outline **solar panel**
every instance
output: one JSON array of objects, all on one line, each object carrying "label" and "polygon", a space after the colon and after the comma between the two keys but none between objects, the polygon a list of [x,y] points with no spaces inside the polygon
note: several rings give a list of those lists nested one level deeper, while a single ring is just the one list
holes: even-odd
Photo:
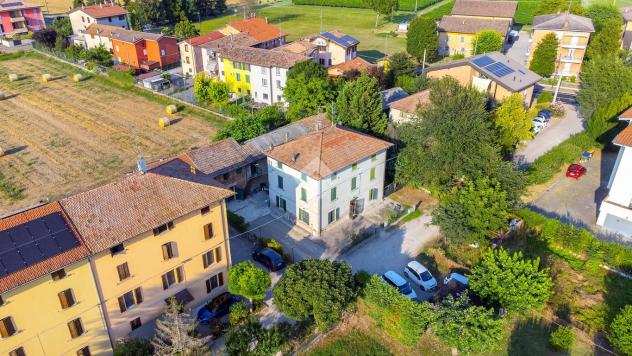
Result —
[{"label": "solar panel", "polygon": [[62,250],[54,239],[43,239],[39,241],[38,241],[37,245],[39,249],[43,259],[51,257],[61,252]]},{"label": "solar panel", "polygon": [[47,227],[42,219],[38,219],[36,220],[30,221],[26,223],[26,226],[31,236],[43,236],[49,234],[48,228]]},{"label": "solar panel", "polygon": [[14,248],[14,244],[8,231],[0,231],[0,253],[1,253],[5,252]]},{"label": "solar panel", "polygon": [[66,224],[61,215],[57,213],[49,215],[48,215],[42,218],[48,227],[51,232],[54,232],[62,230],[67,228]]},{"label": "solar panel", "polygon": [[486,56],[482,56],[471,61],[474,63],[474,64],[482,68],[483,67],[484,67],[495,62],[494,60],[489,57],[485,55]]},{"label": "solar panel", "polygon": [[496,62],[484,68],[489,71],[493,74],[499,77],[502,77],[509,74],[514,72],[514,70],[502,63],[498,62]]},{"label": "solar panel", "polygon": [[12,239],[17,245],[28,242],[32,240],[32,238],[29,232],[26,228],[25,224],[21,225],[19,225],[9,230],[9,234],[10,234]]},{"label": "solar panel", "polygon": [[18,250],[24,262],[28,265],[30,265],[39,261],[41,256],[41,252],[40,251],[34,243],[33,243],[23,247]]},{"label": "solar panel", "polygon": [[25,267],[24,261],[16,249],[3,254],[0,258],[5,269],[5,274],[9,274],[17,271]]},{"label": "solar panel", "polygon": [[55,240],[62,250],[67,250],[72,248],[77,245],[77,241],[74,235],[68,230],[64,230],[55,234],[54,237]]}]

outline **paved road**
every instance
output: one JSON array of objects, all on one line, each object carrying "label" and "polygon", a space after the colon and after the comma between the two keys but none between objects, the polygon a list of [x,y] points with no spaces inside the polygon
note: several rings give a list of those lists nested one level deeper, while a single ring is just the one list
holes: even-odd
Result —
[{"label": "paved road", "polygon": [[577,105],[573,104],[564,104],[566,111],[565,117],[561,119],[553,119],[551,125],[538,134],[534,139],[519,147],[514,156],[514,161],[520,164],[530,164],[539,157],[553,148],[574,134],[583,131],[583,121],[579,115]]},{"label": "paved road", "polygon": [[516,61],[521,64],[528,66],[527,63],[528,56],[527,53],[529,49],[531,43],[529,42],[530,36],[527,31],[520,31],[518,39],[513,43],[506,53],[508,57]]}]

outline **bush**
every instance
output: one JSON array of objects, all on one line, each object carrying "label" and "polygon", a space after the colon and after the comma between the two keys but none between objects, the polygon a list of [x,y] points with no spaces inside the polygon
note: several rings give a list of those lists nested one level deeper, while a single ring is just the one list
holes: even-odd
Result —
[{"label": "bush", "polygon": [[153,354],[153,349],[151,344],[148,340],[142,339],[135,338],[131,339],[123,340],[118,341],[114,348],[113,353],[114,356],[149,356]]},{"label": "bush", "polygon": [[409,94],[413,94],[422,91],[428,87],[428,79],[424,76],[418,76],[410,74],[402,74],[397,76],[396,75],[395,84],[396,87],[400,87]]},{"label": "bush", "polygon": [[373,274],[364,288],[364,300],[368,308],[368,315],[375,321],[377,325],[391,337],[407,346],[412,346],[416,344],[423,333],[435,319],[436,315],[431,305],[427,302],[418,303],[411,300],[400,294],[398,290],[382,281],[380,277]]},{"label": "bush", "polygon": [[227,219],[229,223],[230,227],[231,226],[239,232],[244,232],[248,230],[248,224],[246,223],[244,218],[239,215],[229,211],[228,210],[228,214]]},{"label": "bush", "polygon": [[249,309],[245,302],[241,301],[230,306],[229,321],[230,325],[234,326],[240,324],[247,319],[250,314]]},{"label": "bush", "polygon": [[628,305],[622,309],[620,313],[616,316],[610,326],[609,339],[616,348],[625,355],[632,355],[632,305]]},{"label": "bush", "polygon": [[542,91],[537,98],[537,102],[538,104],[543,103],[551,103],[553,99],[554,94],[550,92]]},{"label": "bush", "polygon": [[550,334],[549,341],[550,345],[556,350],[561,351],[569,351],[572,347],[575,340],[575,336],[573,328],[568,326],[559,326],[555,331]]},{"label": "bush", "polygon": [[[230,355],[272,355],[279,351],[287,339],[287,326],[283,324],[279,324],[268,330],[262,327],[260,323],[254,319],[251,319],[246,322],[237,326],[230,328],[225,337],[226,352]],[[251,345],[256,345],[252,351]]]},{"label": "bush", "polygon": [[284,249],[282,244],[276,240],[271,238],[262,238],[264,239],[260,239],[259,244],[260,242],[261,247],[268,248],[272,249],[278,253],[283,256],[284,254]]}]

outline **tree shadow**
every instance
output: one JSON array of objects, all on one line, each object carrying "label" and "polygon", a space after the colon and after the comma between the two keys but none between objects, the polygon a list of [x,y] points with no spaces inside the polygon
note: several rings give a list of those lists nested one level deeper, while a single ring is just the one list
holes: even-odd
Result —
[{"label": "tree shadow", "polygon": [[295,20],[304,16],[295,13],[291,13],[289,14],[285,14],[277,16],[272,16],[269,18],[269,22],[273,24],[279,24],[290,21]]},{"label": "tree shadow", "polygon": [[512,356],[521,355],[527,356],[555,354],[564,355],[568,355],[568,353],[555,353],[550,350],[548,346],[548,339],[551,331],[551,325],[543,319],[533,318],[528,319],[516,322],[510,336],[508,344],[507,354]]}]

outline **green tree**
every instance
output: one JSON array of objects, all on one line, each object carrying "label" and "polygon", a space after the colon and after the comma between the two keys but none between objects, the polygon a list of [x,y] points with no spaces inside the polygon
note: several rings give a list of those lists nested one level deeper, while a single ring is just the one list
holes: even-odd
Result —
[{"label": "green tree", "polygon": [[252,113],[236,105],[229,105],[227,114],[234,118],[218,131],[216,138],[221,139],[231,137],[237,141],[242,142],[254,138],[286,123],[285,113],[276,105],[271,105]]},{"label": "green tree", "polygon": [[622,21],[617,18],[611,18],[604,21],[601,29],[592,36],[587,49],[587,56],[591,58],[597,56],[617,55],[620,49],[620,42],[622,34]]},{"label": "green tree", "polygon": [[417,187],[437,188],[444,191],[450,191],[453,186],[464,179],[473,181],[483,176],[497,182],[508,195],[508,200],[512,206],[518,201],[524,186],[524,178],[510,163],[503,161],[490,114],[486,109],[486,96],[475,89],[462,87],[454,79],[446,77],[431,84],[430,105],[424,106],[418,113],[418,119],[402,125],[398,129],[399,138],[404,142],[404,147],[398,156],[396,171],[396,180],[402,184],[410,184]]},{"label": "green tree", "polygon": [[427,89],[429,82],[426,76],[419,76],[411,74],[401,74],[396,77],[395,82],[395,87],[400,87],[409,94],[413,94],[421,91]]},{"label": "green tree", "polygon": [[133,338],[131,339],[127,339],[119,340],[116,344],[113,351],[113,356],[151,356],[153,353],[152,346],[150,342],[144,339]]},{"label": "green tree", "polygon": [[50,49],[54,47],[56,42],[57,34],[54,29],[42,29],[33,33],[33,39],[36,43],[46,47]]},{"label": "green tree", "polygon": [[57,17],[53,22],[50,27],[56,31],[58,37],[59,36],[65,38],[73,34],[71,25],[70,20],[68,17]]},{"label": "green tree", "polygon": [[570,4],[570,12],[574,14],[581,15],[585,12],[581,4],[581,0],[539,0],[539,1],[534,13],[535,16],[549,14],[553,14],[562,12],[566,12],[569,8],[569,2]]},{"label": "green tree", "polygon": [[532,118],[536,115],[525,108],[523,96],[519,93],[515,93],[504,100],[494,113],[494,119],[497,127],[500,133],[500,142],[506,151],[512,151],[519,142],[530,139],[534,136],[531,131],[532,125]]},{"label": "green tree", "polygon": [[335,96],[334,88],[327,75],[327,72],[324,67],[312,61],[306,61],[295,64],[289,71],[283,94],[289,105],[287,113],[288,120],[294,121],[317,113],[328,105]]},{"label": "green tree", "polygon": [[475,47],[474,55],[479,54],[492,52],[499,51],[502,49],[504,41],[503,35],[498,32],[494,30],[482,30],[475,35],[474,42],[474,49]]},{"label": "green tree", "polygon": [[407,53],[403,52],[398,52],[388,57],[388,63],[386,66],[388,69],[385,80],[388,87],[392,87],[394,85],[396,77],[405,73],[412,72],[415,66],[410,57]]},{"label": "green tree", "polygon": [[353,301],[356,295],[354,278],[350,266],[345,262],[325,260],[307,259],[289,266],[273,290],[274,302],[281,312],[293,319],[300,320],[306,320],[313,317],[318,328],[323,330],[339,321],[343,311],[349,303]]},{"label": "green tree", "polygon": [[570,351],[572,347],[575,340],[575,334],[573,328],[570,326],[559,326],[556,330],[551,333],[549,339],[549,343],[555,350],[562,351]]},{"label": "green tree", "polygon": [[260,301],[264,299],[267,291],[271,284],[271,278],[269,274],[250,261],[244,261],[234,265],[229,269],[228,276],[229,281],[228,288],[229,292],[246,297],[251,301]]},{"label": "green tree", "polygon": [[382,109],[382,99],[378,82],[375,78],[362,74],[359,78],[353,81],[349,81],[344,84],[338,95],[335,106],[334,112],[330,112],[331,120],[352,128],[381,135],[385,133],[388,125],[388,120]]},{"label": "green tree", "polygon": [[601,30],[604,26],[608,20],[615,19],[619,21],[622,26],[623,22],[623,19],[621,14],[616,6],[608,3],[592,3],[586,10],[585,15],[589,17],[593,22],[594,27],[597,32]]},{"label": "green tree", "polygon": [[425,51],[426,54],[426,62],[435,62],[438,58],[438,32],[435,20],[423,17],[417,17],[410,23],[407,35],[406,46],[408,53],[419,61],[423,61]]},{"label": "green tree", "polygon": [[225,338],[226,352],[231,356],[235,355],[260,356],[273,355],[277,353],[288,338],[288,327],[284,324],[278,324],[268,330],[262,327],[260,323],[255,319],[250,319],[245,322],[230,328],[226,334]]},{"label": "green tree", "polygon": [[375,27],[377,28],[379,20],[379,15],[383,15],[391,17],[394,12],[398,9],[399,1],[397,0],[364,0],[368,7],[376,12],[376,18]]},{"label": "green tree", "polygon": [[194,37],[199,36],[200,32],[198,28],[191,22],[187,18],[183,18],[174,26],[174,34],[177,39],[181,41],[182,40]]},{"label": "green tree", "polygon": [[490,250],[484,255],[482,259],[472,270],[469,281],[471,290],[483,299],[495,305],[499,305],[511,311],[519,313],[525,313],[532,309],[541,309],[551,296],[553,283],[548,269],[540,269],[540,263],[539,258],[533,259],[524,259],[521,251],[511,254],[504,249]]},{"label": "green tree", "polygon": [[154,349],[154,354],[159,355],[194,355],[203,354],[208,351],[207,338],[199,338],[195,335],[196,323],[195,318],[182,310],[182,306],[173,298],[170,298],[165,312],[161,317],[156,320],[155,335],[151,340],[151,344]]},{"label": "green tree", "polygon": [[452,240],[481,240],[492,237],[493,233],[506,226],[510,208],[507,195],[497,182],[491,182],[486,178],[479,178],[474,182],[466,181],[463,187],[448,195],[432,213],[433,223],[440,226],[446,237]]},{"label": "green tree", "polygon": [[632,355],[632,305],[627,305],[619,312],[612,322],[609,329],[608,336],[609,339],[616,349],[626,355]]},{"label": "green tree", "polygon": [[545,35],[534,50],[533,57],[530,63],[530,69],[543,77],[549,77],[555,72],[555,63],[557,55],[558,41],[554,33],[550,33]]},{"label": "green tree", "polygon": [[229,89],[227,84],[214,79],[207,76],[203,73],[198,73],[194,79],[193,92],[197,102],[203,104],[207,104],[211,103],[220,107],[226,105],[230,98],[229,93],[230,95]]},{"label": "green tree", "polygon": [[92,63],[104,67],[111,67],[113,64],[112,55],[104,46],[100,45],[101,46],[96,47],[83,51],[82,58],[88,62],[88,63]]},{"label": "green tree", "polygon": [[451,295],[444,299],[438,311],[438,316],[437,320],[433,325],[433,330],[438,337],[444,341],[447,345],[455,347],[459,350],[465,352],[479,352],[493,350],[499,343],[503,336],[503,320],[495,318],[493,310],[478,306],[470,306],[467,293],[463,293],[458,299],[454,299]]}]

